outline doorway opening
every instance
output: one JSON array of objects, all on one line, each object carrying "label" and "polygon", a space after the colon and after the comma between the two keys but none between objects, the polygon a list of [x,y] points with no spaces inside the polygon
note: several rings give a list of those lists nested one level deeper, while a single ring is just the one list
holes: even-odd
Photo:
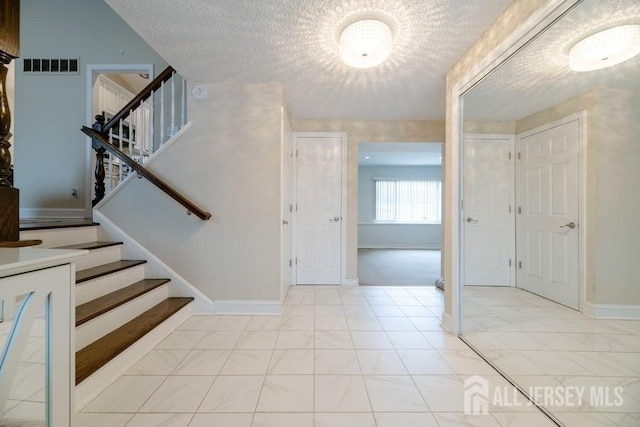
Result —
[{"label": "doorway opening", "polygon": [[358,277],[360,285],[397,286],[434,286],[441,276],[442,206],[442,143],[412,142],[365,142],[359,144],[358,171]]}]

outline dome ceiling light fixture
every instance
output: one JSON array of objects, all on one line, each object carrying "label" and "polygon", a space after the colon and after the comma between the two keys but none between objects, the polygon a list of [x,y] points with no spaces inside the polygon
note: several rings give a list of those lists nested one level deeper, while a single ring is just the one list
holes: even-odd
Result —
[{"label": "dome ceiling light fixture", "polygon": [[579,72],[597,70],[613,66],[626,61],[634,57],[640,53],[640,25],[622,25],[599,32],[585,38],[577,43],[570,49],[569,56],[571,70]]},{"label": "dome ceiling light fixture", "polygon": [[339,39],[340,57],[343,62],[347,65],[354,68],[368,68],[376,66],[384,62],[388,57],[391,51],[391,47],[393,36],[391,29],[386,23],[376,19],[363,19],[355,22],[347,26],[342,32]]}]

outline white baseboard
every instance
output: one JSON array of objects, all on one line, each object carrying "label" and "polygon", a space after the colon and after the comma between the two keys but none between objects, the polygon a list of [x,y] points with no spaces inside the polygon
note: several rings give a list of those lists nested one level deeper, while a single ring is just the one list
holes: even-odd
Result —
[{"label": "white baseboard", "polygon": [[402,245],[395,245],[383,244],[379,245],[371,244],[364,244],[362,245],[358,245],[358,249],[396,249],[419,250],[441,250],[441,246],[429,245],[416,245],[412,246]]},{"label": "white baseboard", "polygon": [[90,214],[84,209],[73,209],[51,208],[20,208],[19,213],[21,219],[55,218],[66,219],[82,219],[90,217]]},{"label": "white baseboard", "polygon": [[282,306],[281,302],[276,300],[272,301],[231,300],[217,300],[213,302],[213,313],[218,314],[255,315],[280,315],[282,312]]},{"label": "white baseboard", "polygon": [[452,333],[453,329],[453,325],[452,320],[453,320],[450,314],[446,312],[442,312],[441,324],[442,328],[446,331],[450,333]]},{"label": "white baseboard", "polygon": [[596,304],[589,302],[585,302],[583,309],[584,314],[597,319],[611,319],[640,320],[640,305],[629,305],[607,304]]},{"label": "white baseboard", "polygon": [[171,279],[170,290],[170,296],[191,296],[195,298],[192,304],[192,312],[203,314],[211,314],[213,311],[213,302],[205,295],[151,252],[131,237],[111,221],[99,211],[94,209],[94,219],[101,224],[99,233],[103,234],[106,239],[122,241],[124,243],[123,252],[123,256],[148,260],[145,267],[149,273],[158,277],[165,277]]},{"label": "white baseboard", "polygon": [[342,281],[341,285],[344,286],[359,286],[359,279],[357,278],[352,279],[344,278]]}]

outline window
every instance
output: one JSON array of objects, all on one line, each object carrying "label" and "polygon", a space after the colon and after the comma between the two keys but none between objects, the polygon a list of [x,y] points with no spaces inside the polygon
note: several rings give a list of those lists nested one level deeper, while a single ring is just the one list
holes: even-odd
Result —
[{"label": "window", "polygon": [[376,221],[383,222],[396,222],[441,223],[441,182],[434,180],[398,180],[376,179]]}]

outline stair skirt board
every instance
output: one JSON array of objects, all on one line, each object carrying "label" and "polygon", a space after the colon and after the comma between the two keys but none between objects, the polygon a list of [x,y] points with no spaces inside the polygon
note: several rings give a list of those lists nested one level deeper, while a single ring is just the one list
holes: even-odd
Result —
[{"label": "stair skirt board", "polygon": [[61,228],[33,230],[24,230],[20,231],[20,240],[37,239],[43,240],[43,244],[38,247],[49,248],[75,244],[96,241],[99,226],[87,226],[67,228]]},{"label": "stair skirt board", "polygon": [[76,386],[75,401],[75,407],[77,413],[116,380],[163,340],[181,324],[191,316],[191,306],[188,304],[168,318],[109,362]]},{"label": "stair skirt board", "polygon": [[116,329],[163,301],[169,297],[168,283],[141,295],[112,309],[107,312],[76,327],[76,351],[81,349],[112,331]]},{"label": "stair skirt board", "polygon": [[256,315],[278,315],[282,314],[282,303],[276,300],[270,301],[220,300],[216,300],[213,305],[214,314]]},{"label": "stair skirt board", "polygon": [[[191,296],[195,298],[192,304],[192,312],[199,314],[209,314],[213,313],[213,303],[209,298],[163,261],[121,229],[102,213],[98,209],[94,209],[94,220],[101,224],[99,238],[106,240],[115,240],[124,242],[123,256],[138,259],[147,259],[146,270],[151,276],[158,277],[165,277],[170,279],[172,283],[172,295]],[[169,145],[165,144],[163,148]]]},{"label": "stair skirt board", "polygon": [[76,305],[80,305],[130,285],[144,279],[145,275],[144,263],[127,269],[118,271],[113,273],[80,283],[76,285]]},{"label": "stair skirt board", "polygon": [[90,249],[89,254],[81,258],[76,261],[76,270],[81,270],[95,267],[100,265],[117,261],[121,259],[121,253],[122,245],[118,245],[116,246],[112,246],[96,249]]}]

